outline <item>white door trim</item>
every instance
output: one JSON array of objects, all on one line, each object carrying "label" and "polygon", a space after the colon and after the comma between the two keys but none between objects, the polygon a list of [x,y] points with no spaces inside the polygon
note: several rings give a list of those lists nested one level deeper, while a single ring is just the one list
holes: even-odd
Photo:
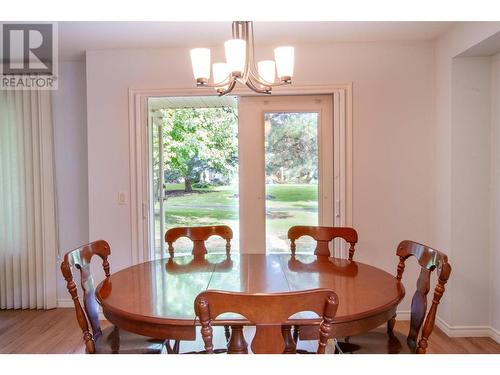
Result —
[{"label": "white door trim", "polygon": [[[147,97],[172,96],[195,96],[214,95],[213,90],[196,88],[182,89],[143,89],[129,88],[129,152],[130,201],[131,228],[130,228],[132,260],[134,264],[149,260],[151,256],[149,248],[148,213],[149,202],[148,149],[148,126]],[[339,84],[313,85],[301,86],[297,85],[278,87],[272,92],[278,95],[296,95],[329,94],[334,95],[334,112],[336,95],[341,91],[345,91],[344,100],[339,99],[337,106],[341,105],[345,111],[335,112],[333,116],[338,116],[339,121],[334,121],[334,133],[337,141],[334,146],[334,160],[338,161],[334,166],[335,190],[341,194],[335,197],[336,203],[335,225],[353,226],[352,180],[353,164],[352,152],[353,142],[352,83]],[[231,94],[242,96],[255,95],[251,91],[245,88],[235,88]],[[345,256],[344,251],[336,256]]]}]

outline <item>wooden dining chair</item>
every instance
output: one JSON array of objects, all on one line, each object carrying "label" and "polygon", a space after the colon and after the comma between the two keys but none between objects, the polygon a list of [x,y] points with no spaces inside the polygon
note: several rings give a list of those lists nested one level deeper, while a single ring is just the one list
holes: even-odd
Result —
[{"label": "wooden dining chair", "polygon": [[[224,225],[219,225],[215,226],[180,227],[171,228],[165,232],[165,241],[168,245],[168,250],[170,258],[174,258],[174,249],[173,245],[176,240],[182,237],[188,237],[193,243],[192,255],[196,256],[201,256],[207,254],[205,243],[211,236],[218,236],[226,240],[226,244],[225,248],[227,257],[230,255],[231,245],[231,241],[233,237],[232,229],[228,226]],[[229,341],[230,335],[230,330],[228,326],[224,326],[224,331],[226,342]],[[178,350],[179,346],[178,345],[174,348]]]},{"label": "wooden dining chair", "polygon": [[[96,255],[102,259],[102,264],[106,278],[110,277],[110,266],[108,260],[110,253],[110,246],[105,240],[99,240],[83,246],[65,254],[61,267],[62,273],[67,283],[67,288],[73,300],[78,323],[83,333],[83,337],[87,353],[110,354],[130,354],[135,353],[160,354],[164,348],[164,340],[153,339],[122,330],[113,325],[104,329],[100,328],[98,309],[98,303],[96,299],[93,279],[90,269],[91,260]],[[72,267],[77,269],[80,274],[81,288],[83,292],[83,309],[79,301],[77,284],[73,281]]]},{"label": "wooden dining chair", "polygon": [[[331,336],[334,318],[338,307],[338,296],[330,289],[313,289],[311,290],[284,293],[262,294],[253,294],[211,290],[204,291],[197,296],[194,304],[195,312],[201,323],[201,333],[206,353],[214,354],[212,339],[212,321],[222,314],[228,312],[240,314],[249,321],[250,325],[255,325],[255,334],[251,343],[251,352],[257,354],[283,354],[289,346],[285,342],[292,337],[285,332],[290,326],[286,325],[287,321],[293,314],[304,311],[312,311],[319,315],[322,319],[319,329],[319,344],[317,350],[317,354],[324,354],[327,343]],[[243,335],[241,326],[233,326],[231,339],[228,348],[229,352],[248,353],[247,346]]]},{"label": "wooden dining chair", "polygon": [[204,242],[211,236],[219,236],[226,240],[226,254],[229,255],[231,248],[230,242],[233,237],[232,229],[228,226],[224,225],[218,225],[216,226],[181,227],[172,228],[166,231],[165,236],[165,241],[168,245],[168,249],[170,257],[174,257],[174,250],[173,243],[178,239],[182,237],[187,237],[193,241],[192,255],[203,255],[208,253]]},{"label": "wooden dining chair", "polygon": [[288,238],[291,243],[291,249],[292,255],[295,255],[296,249],[296,240],[303,236],[311,236],[317,243],[314,254],[318,256],[330,256],[329,242],[336,238],[341,238],[350,244],[349,253],[349,260],[352,260],[355,252],[355,245],[359,239],[355,229],[348,227],[335,227],[313,226],[292,226],[288,231]]},{"label": "wooden dining chair", "polygon": [[[437,250],[416,242],[405,240],[398,245],[396,254],[399,258],[399,263],[397,267],[397,279],[401,281],[405,266],[405,261],[410,257],[415,257],[420,267],[420,273],[416,285],[416,291],[413,296],[411,304],[411,310],[410,327],[408,335],[406,336],[394,330],[395,316],[388,323],[386,329],[377,329],[364,334],[350,337],[349,343],[359,348],[352,353],[381,353],[392,354],[403,353],[408,354],[412,353],[425,354],[427,350],[429,337],[434,327],[437,309],[444,291],[451,272],[451,267],[445,254]],[[435,287],[431,307],[427,313],[427,298],[430,288],[430,278],[433,271],[437,272],[438,281]]]}]

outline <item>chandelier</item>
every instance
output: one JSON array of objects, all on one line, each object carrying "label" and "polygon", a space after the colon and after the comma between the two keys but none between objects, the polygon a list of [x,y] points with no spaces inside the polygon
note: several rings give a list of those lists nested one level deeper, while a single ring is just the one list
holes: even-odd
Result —
[{"label": "chandelier", "polygon": [[[294,48],[289,46],[279,47],[274,49],[275,60],[263,60],[255,64],[254,55],[253,23],[249,21],[234,21],[232,25],[232,39],[224,43],[226,62],[215,62],[210,70],[211,57],[209,48],[195,48],[190,51],[193,73],[198,87],[212,87],[222,96],[232,91],[237,82],[244,84],[257,93],[270,94],[273,87],[290,84],[293,75],[294,63]],[[209,83],[211,69],[213,78],[211,83]],[[276,81],[276,70],[278,77]]]}]

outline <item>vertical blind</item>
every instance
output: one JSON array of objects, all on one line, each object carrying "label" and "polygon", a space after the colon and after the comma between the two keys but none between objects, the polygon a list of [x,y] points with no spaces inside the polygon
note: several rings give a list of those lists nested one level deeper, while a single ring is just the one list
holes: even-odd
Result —
[{"label": "vertical blind", "polygon": [[0,309],[44,309],[56,307],[56,228],[54,188],[53,138],[51,96],[49,91],[0,91]]}]

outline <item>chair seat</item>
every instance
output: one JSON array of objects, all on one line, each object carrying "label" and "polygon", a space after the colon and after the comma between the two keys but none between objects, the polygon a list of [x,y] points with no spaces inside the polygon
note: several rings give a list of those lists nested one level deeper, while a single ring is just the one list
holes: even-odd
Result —
[{"label": "chair seat", "polygon": [[111,326],[102,330],[102,335],[96,340],[95,347],[97,354],[159,354],[163,352],[165,340],[155,339],[139,335],[124,330],[120,330],[117,326]]},{"label": "chair seat", "polygon": [[411,354],[415,353],[415,349],[410,348],[407,342],[407,336],[395,330],[392,334],[389,335],[385,327],[382,327],[366,333],[350,337],[347,343],[339,342],[345,353],[360,354]]}]

